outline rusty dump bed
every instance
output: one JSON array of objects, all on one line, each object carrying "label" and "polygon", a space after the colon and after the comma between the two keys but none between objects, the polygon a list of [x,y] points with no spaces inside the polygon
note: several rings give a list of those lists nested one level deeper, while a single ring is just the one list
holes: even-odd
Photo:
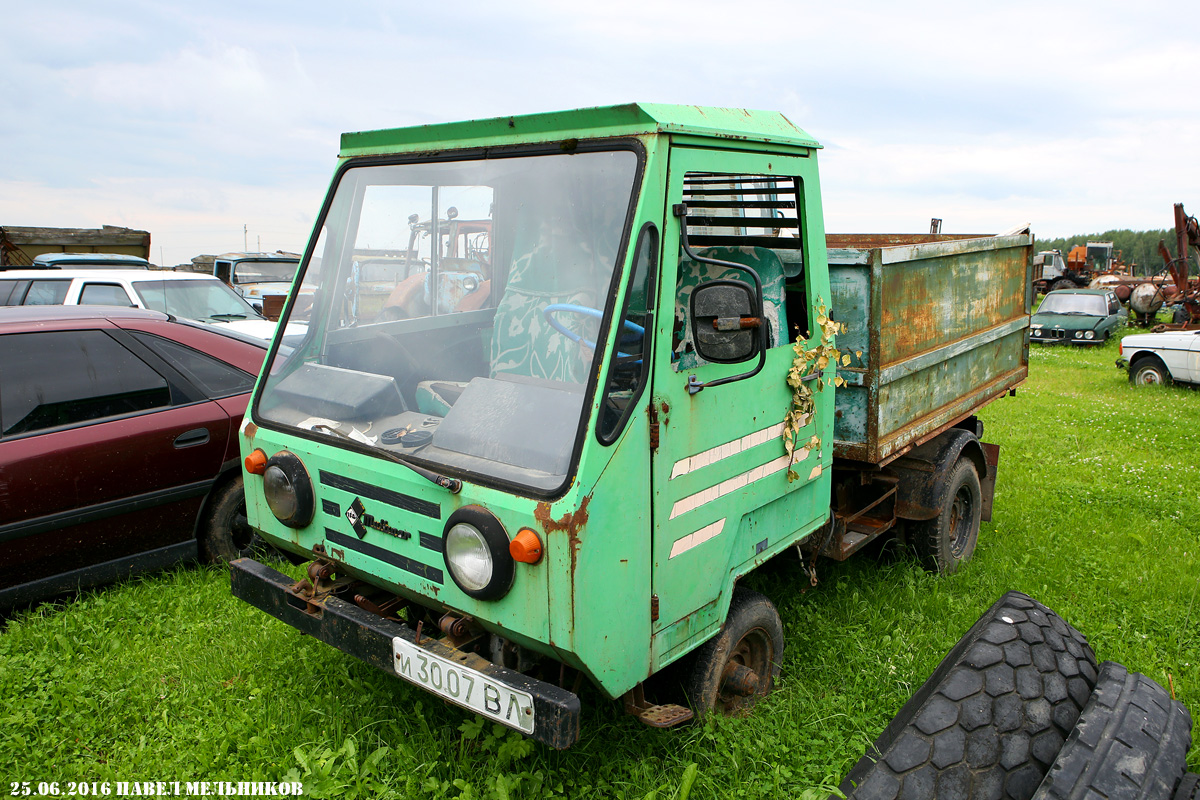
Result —
[{"label": "rusty dump bed", "polygon": [[848,386],[837,389],[834,454],[840,458],[882,464],[968,416],[1025,379],[1028,373],[1028,344],[1030,268],[1033,238],[1028,232],[1011,235],[970,237],[931,235],[829,235],[827,239],[833,318],[847,326],[837,339],[839,350],[852,356],[850,365],[838,369]]}]

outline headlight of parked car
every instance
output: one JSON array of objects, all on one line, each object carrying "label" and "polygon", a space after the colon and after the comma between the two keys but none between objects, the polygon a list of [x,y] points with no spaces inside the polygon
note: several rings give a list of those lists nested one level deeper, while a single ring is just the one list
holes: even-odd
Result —
[{"label": "headlight of parked car", "polygon": [[1095,339],[1094,338],[1094,332],[1090,330],[1085,332],[1084,337],[1089,340]]},{"label": "headlight of parked car", "polygon": [[455,583],[467,594],[478,599],[497,599],[505,595],[512,586],[514,574],[514,562],[509,551],[509,539],[500,522],[490,512],[479,506],[466,506],[453,513],[447,522],[444,538],[444,558],[447,569]]}]

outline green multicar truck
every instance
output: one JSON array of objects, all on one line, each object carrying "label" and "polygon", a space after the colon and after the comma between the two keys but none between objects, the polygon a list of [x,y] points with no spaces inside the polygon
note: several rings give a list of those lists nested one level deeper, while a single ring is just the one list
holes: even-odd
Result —
[{"label": "green multicar truck", "polygon": [[[232,563],[233,593],[298,629],[449,701],[559,749],[579,738],[579,682],[586,679],[649,725],[671,726],[697,715],[743,711],[772,688],[783,650],[782,624],[770,600],[738,585],[741,578],[783,551],[799,550],[798,568],[813,572],[818,555],[842,560],[883,534],[898,535],[929,568],[948,573],[970,557],[991,507],[999,447],[983,443],[977,409],[1011,391],[1027,376],[1032,236],[826,236],[814,140],[780,113],[638,104],[343,135],[337,170],[296,280],[317,287],[310,304],[291,299],[284,320],[308,322],[306,337],[289,348],[277,336],[241,430],[248,522],[269,544],[308,567],[299,581],[248,557]],[[363,304],[360,265],[391,253],[407,261],[386,301]],[[677,669],[687,698],[658,704],[644,683],[668,667]],[[453,246],[455,219],[475,220],[470,246]]]}]

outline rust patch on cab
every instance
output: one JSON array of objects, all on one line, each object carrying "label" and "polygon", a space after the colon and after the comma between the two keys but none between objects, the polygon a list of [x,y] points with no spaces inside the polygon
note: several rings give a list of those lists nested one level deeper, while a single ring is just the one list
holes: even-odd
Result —
[{"label": "rust patch on cab", "polygon": [[576,537],[579,530],[588,522],[588,508],[591,498],[590,494],[584,497],[578,509],[572,513],[564,514],[560,519],[554,519],[551,515],[551,504],[545,501],[539,502],[534,510],[534,516],[543,530],[548,535],[557,532],[566,532],[570,538]]},{"label": "rust patch on cab", "polygon": [[252,422],[248,422],[245,427],[243,432],[243,436],[248,439],[252,439],[256,434],[258,429],[256,425]]}]

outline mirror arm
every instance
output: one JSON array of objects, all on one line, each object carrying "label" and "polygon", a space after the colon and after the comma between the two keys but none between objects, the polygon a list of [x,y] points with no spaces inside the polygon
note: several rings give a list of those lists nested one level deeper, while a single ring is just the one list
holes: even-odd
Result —
[{"label": "mirror arm", "polygon": [[[672,214],[680,220],[680,234],[683,251],[693,261],[734,269],[748,273],[753,280],[755,291],[756,312],[759,319],[764,318],[762,285],[758,273],[750,266],[700,256],[691,249],[688,239],[686,215],[688,206],[684,203],[672,205]],[[703,389],[749,378],[758,374],[765,364],[766,359],[767,325],[755,325],[758,338],[759,359],[757,365],[750,371],[740,374],[703,382],[698,381],[694,374],[688,376],[687,389],[689,395],[695,395]]]}]

